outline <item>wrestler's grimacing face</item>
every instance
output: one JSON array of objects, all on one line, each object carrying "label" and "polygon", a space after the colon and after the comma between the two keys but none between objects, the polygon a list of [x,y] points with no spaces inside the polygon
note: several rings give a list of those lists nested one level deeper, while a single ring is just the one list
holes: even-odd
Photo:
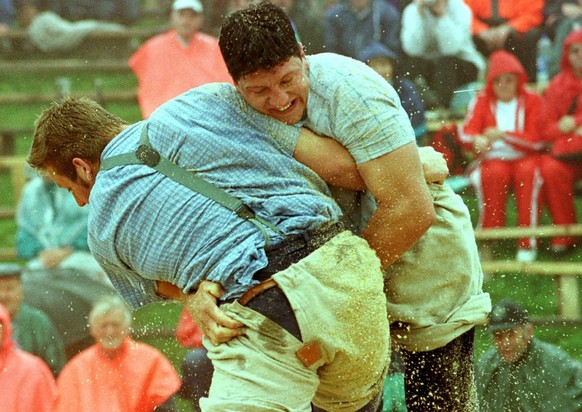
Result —
[{"label": "wrestler's grimacing face", "polygon": [[237,88],[247,103],[256,110],[287,124],[295,124],[301,119],[306,109],[309,90],[308,62],[303,58],[293,56],[286,62],[269,70],[260,70],[242,77],[237,83]]}]

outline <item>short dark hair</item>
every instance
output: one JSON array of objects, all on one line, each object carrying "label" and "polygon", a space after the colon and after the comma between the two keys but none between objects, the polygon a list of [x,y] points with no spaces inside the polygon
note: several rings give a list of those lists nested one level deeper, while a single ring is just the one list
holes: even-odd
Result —
[{"label": "short dark hair", "polygon": [[219,38],[220,49],[229,72],[235,82],[244,76],[260,70],[269,70],[287,61],[294,56],[301,57],[301,47],[296,38],[294,30],[290,20],[283,9],[268,2],[264,2],[236,11],[226,17],[221,27]]},{"label": "short dark hair", "polygon": [[75,169],[72,163],[73,158],[77,157],[96,162],[100,159],[102,151],[112,138],[120,132],[127,123],[119,117],[108,112],[96,102],[87,98],[66,97],[61,101],[55,102],[48,108],[41,113],[36,122],[32,146],[27,160],[30,166],[38,170],[44,171],[50,167],[58,174],[75,181],[77,177]]},{"label": "short dark hair", "polygon": [[488,331],[493,332],[503,330],[509,330],[529,323],[529,313],[524,307],[514,302],[508,300],[504,300],[493,306],[493,307],[489,317]]}]

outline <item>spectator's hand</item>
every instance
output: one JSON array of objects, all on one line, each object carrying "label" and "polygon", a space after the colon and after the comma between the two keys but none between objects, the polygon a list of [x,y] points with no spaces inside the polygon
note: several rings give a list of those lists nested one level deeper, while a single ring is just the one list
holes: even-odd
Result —
[{"label": "spectator's hand", "polygon": [[476,136],[473,142],[473,147],[474,151],[478,154],[483,154],[490,150],[491,144],[488,138],[484,136],[480,135],[479,135],[477,136]]},{"label": "spectator's hand", "polygon": [[427,7],[425,4],[425,0],[414,0],[412,1],[416,4],[418,11],[418,13],[422,16],[424,16],[424,14],[426,11]]},{"label": "spectator's hand", "polygon": [[503,49],[508,37],[513,30],[511,26],[504,24],[505,25],[498,26],[491,30],[493,31],[493,42],[492,44],[494,48],[491,50],[496,50]]},{"label": "spectator's hand", "polygon": [[564,16],[565,17],[573,19],[581,16],[582,14],[582,6],[578,4],[570,3],[565,3],[561,5],[561,11]]},{"label": "spectator's hand", "polygon": [[569,115],[567,115],[560,118],[558,125],[560,132],[565,133],[571,133],[576,127],[576,123],[574,117]]},{"label": "spectator's hand", "polygon": [[186,306],[192,317],[205,334],[215,345],[226,342],[233,338],[244,334],[243,324],[230,318],[217,306],[217,299],[224,295],[224,290],[219,283],[207,281],[202,281],[195,293],[187,296],[186,301]]},{"label": "spectator's hand", "polygon": [[484,134],[487,139],[491,142],[505,138],[506,136],[505,132],[502,131],[495,127],[489,127],[485,129]]},{"label": "spectator's hand", "polygon": [[426,183],[443,183],[449,174],[448,166],[443,154],[437,151],[431,146],[419,147],[419,153]]},{"label": "spectator's hand", "polygon": [[484,42],[487,47],[488,51],[493,51],[497,49],[497,36],[496,32],[492,29],[487,29],[477,34],[477,38],[478,37]]},{"label": "spectator's hand", "polygon": [[434,16],[438,17],[442,17],[446,13],[448,2],[448,0],[436,0],[433,5],[429,6],[430,11]]},{"label": "spectator's hand", "polygon": [[54,268],[59,266],[61,262],[72,254],[73,250],[69,247],[58,248],[46,249],[40,252],[38,257],[45,268],[49,269]]}]

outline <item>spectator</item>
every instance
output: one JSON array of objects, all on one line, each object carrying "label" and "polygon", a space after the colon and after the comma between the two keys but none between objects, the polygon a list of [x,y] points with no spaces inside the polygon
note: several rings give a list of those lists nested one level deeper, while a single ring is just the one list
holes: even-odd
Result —
[{"label": "spectator", "polygon": [[325,13],[323,20],[323,35],[324,51],[340,54],[357,59],[364,48],[374,41],[380,42],[389,49],[399,54],[401,50],[400,43],[400,14],[396,8],[384,0],[351,0],[347,1],[339,1]]},{"label": "spectator", "polygon": [[114,23],[92,20],[87,20],[72,22],[65,19],[52,11],[42,11],[37,5],[37,0],[20,0],[19,15],[22,26],[27,29],[30,41],[35,47],[44,52],[58,52],[69,51],[80,45],[88,34],[96,31],[105,32],[114,32],[124,30],[124,26]]},{"label": "spectator", "polygon": [[16,11],[12,0],[0,0],[0,36],[7,33],[11,28],[14,24],[15,20]]},{"label": "spectator", "polygon": [[103,282],[108,282],[104,272],[90,253],[87,242],[87,227],[88,211],[78,206],[67,191],[56,186],[49,178],[36,176],[25,184],[16,214],[17,231],[16,246],[18,258],[27,260],[27,271],[41,273],[53,270],[62,270],[69,269]]},{"label": "spectator", "polygon": [[24,294],[23,294],[21,278],[22,270],[17,264],[0,264],[0,302],[8,311],[12,320],[13,338],[21,349],[37,356],[45,361],[54,375],[58,375],[66,361],[63,342],[61,336],[46,314],[39,310],[23,303]]},{"label": "spectator", "polygon": [[204,23],[203,7],[199,0],[177,0],[173,3],[170,19],[172,29],[149,40],[140,47],[129,59],[129,64],[138,79],[138,100],[143,118],[147,118],[161,104],[196,86],[212,82],[232,82],[220,53],[217,38],[199,31]]},{"label": "spectator", "polygon": [[[545,157],[542,166],[542,176],[544,183],[545,196],[553,223],[557,225],[572,224],[577,222],[574,198],[574,183],[582,177],[582,166],[578,157],[565,161],[564,156],[569,149],[579,143],[582,132],[582,28],[570,33],[566,38],[563,45],[563,55],[561,61],[561,70],[551,81],[547,88],[543,98],[544,130],[543,137],[553,145],[552,153],[562,158],[550,156]],[[558,255],[562,255],[573,250],[577,242],[575,237],[558,237],[551,240],[551,250]]]},{"label": "spectator", "polygon": [[9,311],[0,303],[0,403],[2,410],[8,412],[19,411],[52,412],[56,391],[55,380],[48,367],[41,359],[18,348],[12,337],[12,332]]},{"label": "spectator", "polygon": [[285,10],[291,20],[301,42],[309,54],[315,54],[323,51],[323,43],[322,22],[320,18],[314,14],[311,8],[307,6],[303,0],[270,0],[273,4],[277,5]]},{"label": "spectator", "polygon": [[118,22],[126,25],[130,25],[136,22],[140,13],[140,0],[101,0],[97,1],[91,0],[44,0],[47,9],[52,11],[65,19],[72,21],[91,20],[98,20],[112,22]]},{"label": "spectator", "polygon": [[494,51],[504,49],[515,54],[524,68],[530,81],[536,82],[536,72],[537,42],[540,35],[543,21],[543,10],[544,0],[465,0],[466,4],[470,7],[473,13],[472,33],[477,50],[487,57]]},{"label": "spectator", "polygon": [[132,340],[129,335],[131,324],[131,313],[121,298],[114,296],[104,298],[96,302],[89,316],[90,331],[96,343],[70,360],[62,371],[57,380],[58,395],[56,405],[56,411],[68,412],[125,411],[123,412],[176,411],[173,395],[180,389],[181,381],[168,359],[156,349],[146,344]]},{"label": "spectator", "polygon": [[562,56],[562,49],[564,40],[571,31],[576,30],[582,27],[582,0],[557,0],[553,1],[546,1],[544,9],[545,27],[546,32],[551,40],[551,47],[547,56],[548,64],[548,71],[551,78],[560,71],[560,64]]},{"label": "spectator", "polygon": [[201,330],[192,318],[186,307],[184,307],[179,319],[176,331],[176,338],[181,345],[189,349],[182,362],[182,372],[183,384],[179,392],[180,397],[191,401],[195,410],[200,412],[199,401],[203,396],[208,396],[209,390],[211,384],[213,369],[212,363],[207,355],[207,351],[202,344],[203,334]]},{"label": "spectator", "polygon": [[518,411],[544,412],[549,411],[582,411],[582,364],[554,345],[539,340],[534,337],[534,326],[529,319],[528,312],[521,306],[511,301],[503,300],[493,307],[488,328],[492,335],[495,347],[487,351],[479,360],[476,366],[476,380],[481,408],[481,412]]},{"label": "spectator", "polygon": [[414,84],[409,80],[396,74],[397,66],[397,54],[378,42],[374,42],[364,49],[359,56],[360,60],[366,63],[392,85],[399,95],[402,105],[409,117],[414,130],[417,142],[420,142],[427,131],[427,122],[425,116],[425,109],[424,104]]},{"label": "spectator", "polygon": [[[541,114],[541,97],[526,89],[527,76],[524,69],[515,56],[504,50],[493,52],[490,58],[485,89],[479,94],[470,106],[460,138],[473,150],[476,159],[470,167],[470,179],[476,191],[479,204],[479,226],[483,228],[501,227],[505,225],[506,205],[510,189],[513,188],[516,197],[519,226],[529,227],[537,225],[540,187],[542,183],[539,175],[537,151],[544,147],[538,132],[538,119]],[[521,261],[534,261],[537,254],[535,239],[524,238],[518,241],[517,259]]]},{"label": "spectator", "polygon": [[421,79],[417,84],[426,84],[427,91],[420,90],[425,95],[433,94],[432,99],[426,98],[424,102],[432,108],[438,107],[449,108],[454,90],[460,86],[477,80],[479,74],[485,65],[482,57],[477,51],[474,45],[471,34],[471,9],[461,0],[416,0],[405,7],[402,18],[401,39],[403,51],[406,55],[406,66],[403,70],[411,80]]}]

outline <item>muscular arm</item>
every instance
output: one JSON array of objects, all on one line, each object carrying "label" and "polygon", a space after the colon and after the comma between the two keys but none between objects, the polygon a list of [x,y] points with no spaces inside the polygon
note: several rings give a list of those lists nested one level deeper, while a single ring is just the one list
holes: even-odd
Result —
[{"label": "muscular arm", "polygon": [[415,244],[418,239],[427,231],[434,222],[436,218],[431,196],[424,181],[417,148],[414,143],[410,143],[378,158],[359,165],[358,169],[368,188],[377,200],[377,209],[368,224],[362,235],[376,252],[381,260],[382,267],[386,267],[394,262]]},{"label": "muscular arm", "polygon": [[382,262],[382,266],[386,267],[395,261],[412,246],[434,222],[435,214],[431,197],[426,186],[418,149],[415,143],[411,143],[371,161],[361,164],[354,172],[355,163],[345,148],[332,139],[320,137],[308,131],[303,131],[298,141],[294,156],[299,161],[316,171],[326,182],[350,189],[350,186],[342,186],[338,183],[349,183],[358,172],[365,184],[377,200],[379,206],[362,235],[376,251]]},{"label": "muscular arm", "polygon": [[[421,172],[421,156],[426,182],[443,182],[449,172],[442,154],[431,148],[422,148],[418,150],[414,142],[377,159],[363,164],[358,168],[348,151],[335,140],[317,135],[306,129],[302,129],[294,154],[295,159],[314,170],[326,183],[352,190],[362,190],[367,187],[378,200],[378,208],[363,235],[377,252],[384,267],[392,263],[415,243],[434,221],[434,209]],[[216,301],[223,293],[221,286],[216,283],[203,281],[195,294],[188,295],[186,303],[192,316],[210,340],[216,344],[225,342],[244,333],[242,325],[226,316],[217,306]]]},{"label": "muscular arm", "polygon": [[[362,178],[354,160],[346,148],[334,139],[318,135],[307,129],[303,128],[298,139],[293,156],[298,161],[314,171],[327,183],[344,189],[357,191],[366,189],[366,184]],[[430,183],[434,182],[442,183],[448,175],[448,169],[442,153],[436,151],[431,147],[422,147],[418,149],[425,181]]]},{"label": "muscular arm", "polygon": [[356,191],[365,189],[365,184],[358,171],[354,160],[347,150],[336,140],[318,135],[305,128],[302,128],[293,156],[296,160],[305,165],[314,171],[328,184],[350,190]]}]

